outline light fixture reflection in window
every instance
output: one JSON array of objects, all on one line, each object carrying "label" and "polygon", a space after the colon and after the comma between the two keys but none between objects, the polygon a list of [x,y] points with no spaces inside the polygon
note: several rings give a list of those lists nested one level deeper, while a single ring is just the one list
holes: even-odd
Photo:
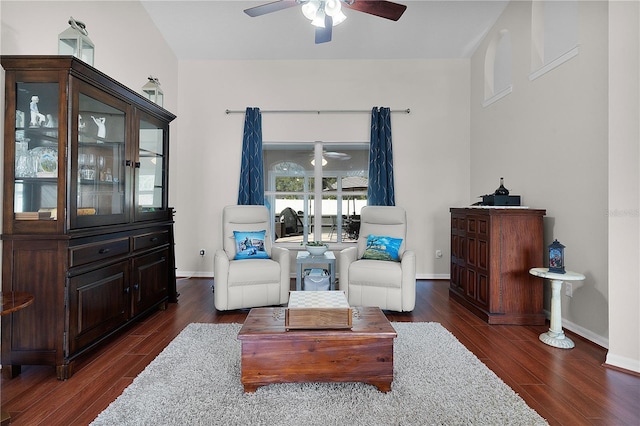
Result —
[{"label": "light fixture reflection in window", "polygon": [[[322,166],[326,166],[327,165],[327,161],[323,156],[322,161]],[[315,166],[315,159],[312,159],[310,163],[311,163],[311,165]]]},{"label": "light fixture reflection in window", "polygon": [[305,173],[305,169],[300,165],[294,162],[285,161],[277,163],[273,167],[274,171],[281,172],[285,172],[289,174],[295,174],[297,175]]}]

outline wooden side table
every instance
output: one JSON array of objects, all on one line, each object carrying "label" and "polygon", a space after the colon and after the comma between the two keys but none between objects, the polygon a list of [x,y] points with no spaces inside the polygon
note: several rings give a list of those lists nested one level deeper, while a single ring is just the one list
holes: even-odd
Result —
[{"label": "wooden side table", "polygon": [[548,268],[533,268],[529,271],[532,275],[551,280],[552,293],[551,298],[551,310],[550,327],[549,331],[541,334],[539,338],[542,342],[551,346],[564,349],[569,349],[575,346],[574,342],[564,334],[562,327],[561,306],[561,289],[564,281],[576,281],[585,280],[585,275],[567,270],[564,274],[549,272]]},{"label": "wooden side table", "polygon": [[[0,314],[2,316],[15,312],[32,304],[34,300],[33,295],[23,292],[0,292],[0,303],[2,307]],[[2,409],[0,415],[0,425],[3,426],[10,424],[10,415]]]}]

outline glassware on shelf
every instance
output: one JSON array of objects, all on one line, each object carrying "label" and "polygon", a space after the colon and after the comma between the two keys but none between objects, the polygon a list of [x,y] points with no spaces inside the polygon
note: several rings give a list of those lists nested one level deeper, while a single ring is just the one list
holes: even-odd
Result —
[{"label": "glassware on shelf", "polygon": [[85,166],[86,162],[86,154],[81,153],[79,154],[78,155],[78,180],[79,182],[82,178],[82,172]]},{"label": "glassware on shelf", "polygon": [[95,154],[86,154],[82,153],[84,154],[79,154],[78,159],[79,175],[81,180],[88,181],[94,181],[96,172],[95,167]]},{"label": "glassware on shelf", "polygon": [[99,180],[100,182],[104,182],[106,180],[105,175],[106,174],[104,169],[105,167],[105,160],[103,156],[98,156],[97,161],[97,165]]},{"label": "glassware on shelf", "polygon": [[88,163],[87,168],[86,179],[91,181],[95,180],[96,172],[96,159],[95,154],[89,154],[88,157]]},{"label": "glassware on shelf", "polygon": [[20,110],[16,110],[16,123],[15,127],[18,128],[24,128],[25,126],[25,116],[24,112]]},{"label": "glassware on shelf", "polygon": [[89,154],[87,158],[88,160],[88,167],[95,170],[96,162],[96,158],[95,154]]},{"label": "glassware on shelf", "polygon": [[25,139],[21,140],[16,140],[16,153],[15,158],[16,162],[15,169],[15,173],[16,177],[24,178],[25,177],[35,177],[35,170],[33,158],[31,154],[28,149],[29,139]]}]

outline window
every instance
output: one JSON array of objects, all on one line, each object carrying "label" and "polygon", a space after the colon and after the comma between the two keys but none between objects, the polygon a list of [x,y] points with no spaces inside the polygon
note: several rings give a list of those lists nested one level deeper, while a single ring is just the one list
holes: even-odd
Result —
[{"label": "window", "polygon": [[579,54],[578,42],[579,26],[578,16],[579,16],[578,1],[532,1],[532,19],[531,28],[532,33],[531,42],[531,69],[530,80],[534,80]]},{"label": "window", "polygon": [[265,182],[265,199],[274,220],[274,241],[299,243],[305,241],[319,240],[329,242],[353,242],[357,239],[359,227],[359,216],[361,208],[367,204],[368,166],[369,143],[264,143],[263,145]]},{"label": "window", "polygon": [[485,100],[483,104],[485,107],[507,95],[512,92],[512,78],[511,74],[512,64],[512,54],[511,41],[509,31],[503,29],[490,42],[485,55]]}]

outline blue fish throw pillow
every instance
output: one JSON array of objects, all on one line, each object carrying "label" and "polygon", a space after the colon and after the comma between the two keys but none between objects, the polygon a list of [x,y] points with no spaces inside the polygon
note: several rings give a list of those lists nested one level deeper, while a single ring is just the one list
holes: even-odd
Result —
[{"label": "blue fish throw pillow", "polygon": [[394,238],[387,236],[383,236],[369,235],[367,239],[366,248],[361,258],[365,259],[391,261],[399,261],[399,250],[402,243],[402,238]]},{"label": "blue fish throw pillow", "polygon": [[269,255],[266,251],[265,244],[265,238],[266,230],[260,231],[245,232],[241,231],[234,231],[234,236],[236,244],[236,255],[234,260],[255,259],[269,259]]}]

